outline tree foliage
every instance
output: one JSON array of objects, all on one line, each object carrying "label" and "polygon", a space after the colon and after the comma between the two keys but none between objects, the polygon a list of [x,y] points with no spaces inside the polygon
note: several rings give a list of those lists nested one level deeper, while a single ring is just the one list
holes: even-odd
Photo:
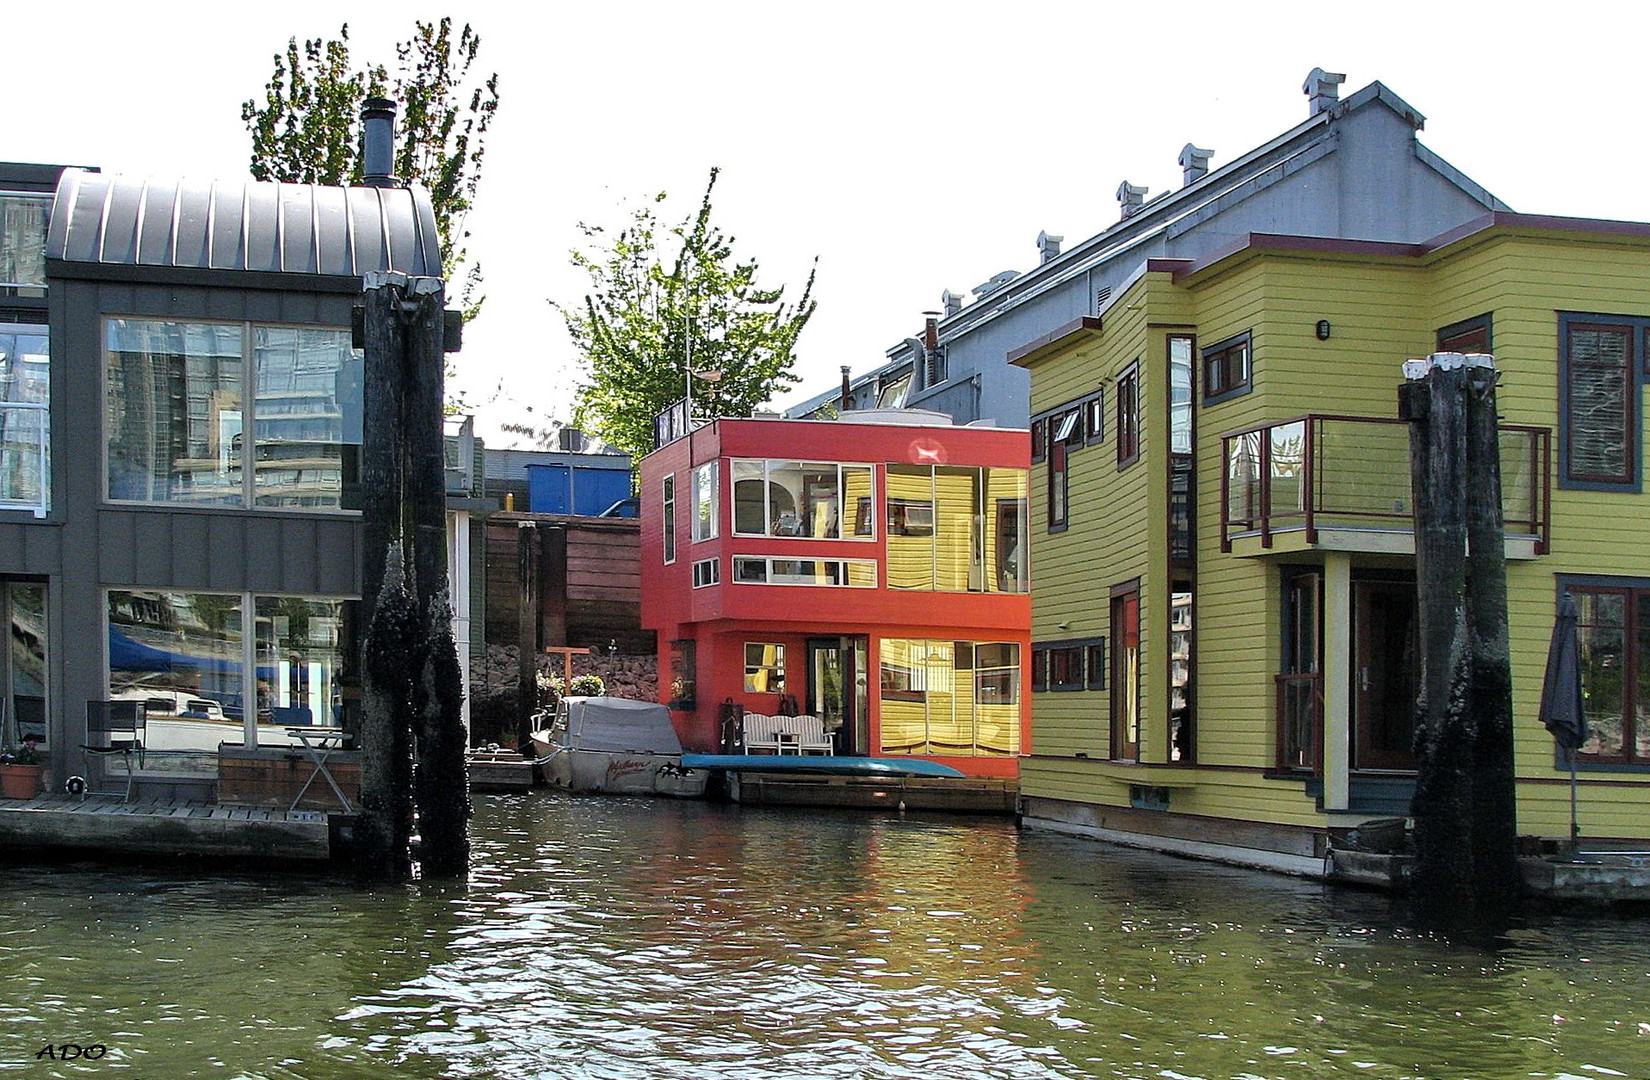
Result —
[{"label": "tree foliage", "polygon": [[720,373],[720,379],[693,378],[693,413],[700,416],[745,416],[799,378],[793,374],[795,342],[815,310],[813,269],[795,304],[785,302],[784,288],[761,288],[756,260],[741,261],[733,255],[733,240],[711,222],[712,196],[719,171],[713,168],[698,210],[677,225],[662,225],[656,210],[666,197],[663,192],[632,214],[627,226],[609,241],[602,227],[580,224],[591,250],[573,252],[573,263],[589,274],[591,290],[579,305],[557,305],[588,370],[578,389],[574,421],[637,458],[652,450],[654,417],[685,395],[688,373]]},{"label": "tree foliage", "polygon": [[468,264],[464,220],[477,195],[487,136],[499,102],[497,74],[472,73],[482,40],[467,23],[454,35],[450,17],[434,23],[417,21],[411,40],[397,43],[394,75],[382,64],[354,65],[346,23],[336,39],[290,40],[285,51],[274,56],[274,72],[266,86],[263,103],[251,99],[242,104],[242,117],[252,138],[251,172],[254,179],[335,185],[361,181],[360,107],[367,96],[386,96],[398,103],[398,131],[393,171],[402,182],[421,184],[430,194],[439,230],[444,271],[449,280],[463,275],[462,301],[471,316],[480,305],[480,267]]}]

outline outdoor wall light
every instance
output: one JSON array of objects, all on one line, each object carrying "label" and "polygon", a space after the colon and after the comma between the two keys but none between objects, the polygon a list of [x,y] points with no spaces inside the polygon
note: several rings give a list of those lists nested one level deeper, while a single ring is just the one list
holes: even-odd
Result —
[{"label": "outdoor wall light", "polygon": [[1316,336],[1318,340],[1328,340],[1331,335],[1331,325],[1329,321],[1321,319],[1317,321],[1315,328]]}]

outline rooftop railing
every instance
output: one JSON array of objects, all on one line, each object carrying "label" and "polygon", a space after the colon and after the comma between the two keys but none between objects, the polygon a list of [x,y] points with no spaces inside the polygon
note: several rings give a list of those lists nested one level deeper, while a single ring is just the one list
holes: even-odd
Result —
[{"label": "rooftop railing", "polygon": [[[1276,532],[1302,530],[1307,544],[1315,545],[1323,528],[1413,532],[1408,424],[1400,419],[1311,414],[1222,437],[1222,551],[1231,551],[1235,536],[1258,535],[1262,548],[1271,548]],[[1499,433],[1504,523],[1509,536],[1533,537],[1535,555],[1547,553],[1550,528],[1550,428],[1502,424]]]}]

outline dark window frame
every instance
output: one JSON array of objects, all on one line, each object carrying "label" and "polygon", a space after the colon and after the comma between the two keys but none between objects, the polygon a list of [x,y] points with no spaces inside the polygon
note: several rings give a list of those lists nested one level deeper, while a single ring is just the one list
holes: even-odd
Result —
[{"label": "dark window frame", "polygon": [[1483,314],[1459,321],[1440,328],[1436,334],[1436,347],[1439,352],[1464,352],[1468,350],[1457,347],[1460,343],[1460,339],[1481,331],[1483,336],[1482,348],[1473,351],[1493,354],[1493,330],[1492,313],[1487,312]]},{"label": "dark window frame", "polygon": [[[1198,353],[1200,360],[1198,367],[1202,383],[1202,404],[1207,407],[1250,393],[1253,385],[1254,359],[1252,345],[1252,331],[1246,331],[1205,347]],[[1232,368],[1234,358],[1241,355],[1241,378],[1235,378]]]},{"label": "dark window frame", "polygon": [[[1642,489],[1642,367],[1650,361],[1645,346],[1650,317],[1561,312],[1558,316],[1558,486],[1562,489],[1639,493]],[[1614,477],[1604,473],[1572,473],[1572,442],[1575,425],[1572,416],[1572,376],[1575,365],[1571,358],[1572,334],[1578,330],[1626,330],[1629,350],[1623,366],[1624,397],[1623,418],[1623,473]]]},{"label": "dark window frame", "polygon": [[1115,396],[1117,468],[1121,470],[1136,462],[1140,455],[1140,364],[1137,360],[1122,371],[1116,381],[1117,390]]},{"label": "dark window frame", "polygon": [[[1039,641],[1032,644],[1032,687],[1034,692],[1066,692],[1105,689],[1106,683],[1104,670],[1097,685],[1093,672],[1089,667],[1092,649],[1098,645],[1104,654],[1107,639],[1104,635]],[[1066,653],[1070,656],[1065,681],[1055,680],[1055,653]]]},{"label": "dark window frame", "polygon": [[1106,432],[1105,415],[1105,399],[1104,390],[1087,398],[1082,402],[1084,437],[1085,444],[1092,444],[1103,440]]},{"label": "dark window frame", "polygon": [[1108,686],[1108,668],[1107,637],[1098,637],[1085,645],[1085,663],[1087,667],[1086,688],[1090,690],[1105,690]]},{"label": "dark window frame", "polygon": [[1050,533],[1066,531],[1069,519],[1069,447],[1063,443],[1051,444],[1047,461],[1046,478],[1047,528]]},{"label": "dark window frame", "polygon": [[[1647,617],[1645,613],[1650,607],[1650,578],[1600,576],[1596,575],[1558,575],[1557,594],[1560,603],[1565,592],[1578,593],[1617,593],[1625,598],[1622,633],[1622,737],[1623,753],[1608,755],[1577,752],[1575,761],[1578,771],[1626,773],[1650,773],[1650,752],[1642,755],[1635,752],[1638,733],[1634,722],[1640,702],[1650,695],[1650,678],[1640,680],[1644,647],[1640,641],[1640,626]],[[1567,771],[1569,767],[1568,755],[1554,747],[1554,768]]]}]

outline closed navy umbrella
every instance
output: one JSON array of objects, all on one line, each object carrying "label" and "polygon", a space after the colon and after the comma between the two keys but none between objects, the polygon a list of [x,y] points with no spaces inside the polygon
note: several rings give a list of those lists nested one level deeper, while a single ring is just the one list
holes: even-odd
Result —
[{"label": "closed navy umbrella", "polygon": [[1540,706],[1540,719],[1569,758],[1571,777],[1572,845],[1579,841],[1579,826],[1577,812],[1576,753],[1588,738],[1588,726],[1584,710],[1580,672],[1578,617],[1575,601],[1567,591],[1560,598],[1558,615],[1553,628]]}]

